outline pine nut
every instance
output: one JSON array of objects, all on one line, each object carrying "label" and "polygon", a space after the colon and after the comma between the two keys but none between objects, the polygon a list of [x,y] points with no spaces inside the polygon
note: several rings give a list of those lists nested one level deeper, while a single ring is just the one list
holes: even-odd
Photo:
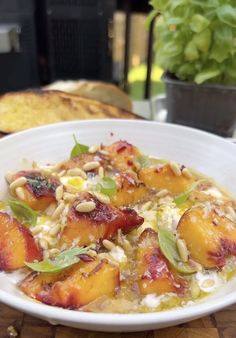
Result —
[{"label": "pine nut", "polygon": [[59,201],[62,199],[63,195],[63,185],[59,185],[56,189],[55,194],[56,200]]},{"label": "pine nut", "polygon": [[177,239],[177,242],[176,242],[179,254],[180,254],[180,257],[183,262],[187,262],[188,260],[188,252],[187,247],[185,241],[181,239]]},{"label": "pine nut", "polygon": [[96,257],[97,256],[97,252],[94,250],[89,250],[87,253],[88,255],[92,257]]},{"label": "pine nut", "polygon": [[100,166],[98,170],[98,176],[101,178],[105,177],[104,176],[104,168]]},{"label": "pine nut", "polygon": [[60,250],[56,248],[53,248],[49,250],[49,253],[50,257],[53,257],[59,254],[60,252]]},{"label": "pine nut", "polygon": [[116,261],[115,261],[113,257],[112,257],[107,253],[100,253],[99,255],[98,253],[98,257],[101,259],[105,259],[106,260],[111,264],[117,267],[119,267],[119,263]]},{"label": "pine nut", "polygon": [[75,201],[76,197],[76,195],[74,194],[70,194],[72,193],[65,192],[63,195],[63,199],[67,202],[71,202]]},{"label": "pine nut", "polygon": [[147,202],[143,204],[141,208],[143,210],[141,211],[146,211],[150,209],[152,205],[152,201],[147,201]]},{"label": "pine nut", "polygon": [[167,194],[168,196],[168,190],[167,189],[164,189],[160,190],[160,191],[156,193],[156,197],[158,198],[165,197]]},{"label": "pine nut", "polygon": [[188,168],[185,167],[182,171],[182,173],[185,177],[189,179],[193,177],[191,173]]},{"label": "pine nut", "polygon": [[85,201],[80,203],[76,206],[76,210],[79,212],[87,212],[87,213],[92,211],[96,208],[96,204],[92,201]]},{"label": "pine nut", "polygon": [[58,242],[57,238],[55,238],[48,236],[44,236],[46,237],[42,237],[47,241],[48,245],[48,247],[52,248],[52,247],[56,246],[57,242]]},{"label": "pine nut", "polygon": [[5,175],[6,182],[7,181],[10,185],[12,183],[13,179],[13,173],[9,172]]},{"label": "pine nut", "polygon": [[25,200],[25,196],[24,189],[21,187],[19,187],[15,189],[15,191],[16,195],[19,199],[24,201]]},{"label": "pine nut", "polygon": [[51,203],[47,208],[45,211],[46,215],[48,216],[52,216],[56,208],[56,203]]},{"label": "pine nut", "polygon": [[61,201],[58,206],[53,213],[51,217],[52,217],[52,220],[55,220],[59,217],[63,210],[65,206],[65,203],[62,201]]},{"label": "pine nut", "polygon": [[61,228],[60,224],[58,224],[54,225],[49,231],[48,234],[51,236],[55,236],[60,232]]},{"label": "pine nut", "polygon": [[198,284],[196,280],[193,279],[190,284],[190,290],[192,298],[194,299],[198,298],[198,297],[200,294],[200,289]]},{"label": "pine nut", "polygon": [[202,265],[199,263],[195,261],[190,259],[189,261],[194,268],[198,271],[202,271],[203,269]]},{"label": "pine nut", "polygon": [[110,199],[109,196],[106,195],[102,193],[98,192],[93,192],[93,194],[101,203],[108,204],[110,203]]},{"label": "pine nut", "polygon": [[227,212],[226,217],[227,215],[229,219],[230,218],[233,222],[234,221],[236,220],[236,213],[234,209],[230,206],[227,206],[226,210]]},{"label": "pine nut", "polygon": [[67,172],[67,175],[70,176],[78,176],[84,179],[87,179],[87,175],[86,174],[82,169],[78,168],[71,168],[73,169],[69,169]]},{"label": "pine nut", "polygon": [[90,171],[96,169],[100,166],[100,163],[97,161],[92,161],[90,162],[86,162],[88,163],[84,164],[83,169],[85,171]]},{"label": "pine nut", "polygon": [[58,175],[60,177],[64,176],[66,172],[66,170],[63,170],[59,172]]},{"label": "pine nut", "polygon": [[169,165],[173,173],[177,176],[181,176],[181,171],[179,165],[175,162],[170,162]]},{"label": "pine nut", "polygon": [[89,148],[88,152],[91,154],[95,153],[100,149],[100,145],[96,145],[89,147]]},{"label": "pine nut", "polygon": [[41,225],[38,225],[34,227],[31,229],[32,234],[35,235],[36,235],[40,232],[41,232],[42,229]]},{"label": "pine nut", "polygon": [[101,150],[99,151],[102,155],[107,156],[111,155],[110,154],[108,151],[104,150]]},{"label": "pine nut", "polygon": [[39,243],[42,249],[47,250],[48,248],[48,243],[44,238],[40,238],[39,241]]},{"label": "pine nut", "polygon": [[115,244],[114,244],[110,241],[106,239],[105,238],[102,242],[104,247],[108,250],[112,250],[115,246]]},{"label": "pine nut", "polygon": [[26,178],[22,176],[23,177],[20,177],[15,180],[11,183],[9,187],[11,192],[15,190],[18,187],[20,187],[26,184],[27,183],[27,179]]}]

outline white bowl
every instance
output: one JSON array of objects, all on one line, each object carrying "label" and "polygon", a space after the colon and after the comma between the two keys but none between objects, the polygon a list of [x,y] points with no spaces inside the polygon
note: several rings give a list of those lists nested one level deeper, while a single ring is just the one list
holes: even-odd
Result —
[{"label": "white bowl", "polygon": [[[221,138],[204,132],[185,127],[167,124],[160,124],[152,122],[117,120],[100,120],[93,121],[61,123],[33,129],[9,136],[0,141],[0,199],[5,197],[6,187],[4,176],[7,171],[16,170],[28,161],[35,160],[42,164],[59,161],[68,157],[73,144],[72,134],[77,135],[78,140],[85,144],[92,145],[103,142],[110,143],[116,140],[124,139],[138,146],[144,153],[174,160],[196,169],[214,178],[236,197],[236,146]],[[14,278],[3,272],[0,275],[0,301],[29,314],[46,320],[53,324],[61,324],[84,329],[115,332],[120,331],[138,331],[155,329],[170,326],[189,321],[216,311],[236,302],[236,281],[232,280],[225,285],[217,292],[199,303],[193,304],[186,307],[157,313],[135,314],[102,314],[73,311],[45,305],[31,300],[23,295],[17,288]]]}]

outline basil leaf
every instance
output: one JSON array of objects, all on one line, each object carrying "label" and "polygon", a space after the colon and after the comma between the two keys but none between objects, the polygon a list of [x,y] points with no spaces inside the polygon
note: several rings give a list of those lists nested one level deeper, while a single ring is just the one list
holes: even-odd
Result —
[{"label": "basil leaf", "polygon": [[170,230],[166,229],[160,227],[159,229],[158,227],[158,238],[161,252],[177,271],[184,274],[191,274],[195,272],[196,270],[187,263],[181,262],[181,259],[178,252],[176,241],[176,239],[174,235]]},{"label": "basil leaf", "polygon": [[194,183],[193,184],[189,189],[184,192],[180,194],[176,197],[174,199],[174,203],[178,206],[186,202],[190,195],[196,188],[199,184],[207,180],[205,179],[201,179]]},{"label": "basil leaf", "polygon": [[89,149],[90,148],[86,145],[85,145],[78,143],[77,139],[76,138],[74,134],[73,137],[75,142],[75,146],[72,148],[70,156],[71,160],[72,159],[77,156],[81,154],[87,153]]},{"label": "basil leaf", "polygon": [[137,159],[136,159],[139,164],[140,164],[141,168],[145,168],[149,166],[150,166],[150,160],[149,156],[143,155],[139,156],[138,155]]},{"label": "basil leaf", "polygon": [[94,246],[92,245],[89,246],[84,248],[82,247],[77,247],[70,249],[66,250],[62,252],[52,260],[48,259],[46,259],[42,261],[33,263],[25,262],[26,266],[27,266],[31,269],[38,272],[58,272],[80,261],[80,259],[79,255],[87,253],[89,249],[90,249]]},{"label": "basil leaf", "polygon": [[14,200],[10,200],[8,203],[8,204],[12,211],[15,217],[21,222],[29,226],[29,227],[34,226],[36,225],[37,219],[37,213],[33,210],[25,203],[21,201]]},{"label": "basil leaf", "polygon": [[230,6],[232,5],[226,4],[222,6],[220,6],[217,10],[217,15],[219,19],[219,20],[228,25],[235,28],[236,26],[236,10],[234,5],[234,7]]},{"label": "basil leaf", "polygon": [[203,16],[199,14],[196,14],[191,18],[190,23],[190,28],[193,32],[198,33],[199,33],[208,27],[210,23],[208,19],[207,19]]},{"label": "basil leaf", "polygon": [[117,190],[117,187],[116,182],[110,177],[106,176],[101,179],[100,180],[97,184],[96,189],[103,193],[104,194],[110,197],[111,197],[115,194]]}]

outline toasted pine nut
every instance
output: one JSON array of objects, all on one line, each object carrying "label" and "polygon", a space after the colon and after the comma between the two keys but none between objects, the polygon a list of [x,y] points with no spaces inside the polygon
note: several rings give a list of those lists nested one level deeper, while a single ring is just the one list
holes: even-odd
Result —
[{"label": "toasted pine nut", "polygon": [[83,169],[85,171],[90,171],[96,169],[100,166],[100,163],[97,161],[92,161],[90,162],[86,162],[88,163],[84,164]]},{"label": "toasted pine nut", "polygon": [[59,201],[62,199],[63,195],[63,185],[59,185],[56,189],[55,194],[56,200]]},{"label": "toasted pine nut", "polygon": [[226,211],[227,211],[227,215],[225,216],[227,216],[233,221],[235,221],[236,219],[236,213],[234,209],[230,206],[227,206]]},{"label": "toasted pine nut", "polygon": [[101,150],[99,152],[103,155],[108,156],[111,154],[107,151],[105,150]]},{"label": "toasted pine nut", "polygon": [[59,254],[60,252],[60,250],[56,248],[53,248],[49,250],[49,253],[50,257],[53,257]]},{"label": "toasted pine nut", "polygon": [[152,201],[147,201],[147,202],[143,204],[141,208],[143,210],[141,211],[146,211],[150,209],[152,205]]},{"label": "toasted pine nut", "polygon": [[110,203],[110,199],[109,196],[106,195],[102,193],[98,192],[93,192],[93,194],[101,203],[108,204]]},{"label": "toasted pine nut", "polygon": [[100,166],[98,170],[98,176],[101,178],[105,177],[104,176],[104,168]]},{"label": "toasted pine nut", "polygon": [[182,173],[185,177],[189,179],[193,177],[191,173],[188,169],[188,168],[185,167],[182,171]]},{"label": "toasted pine nut", "polygon": [[96,257],[97,256],[97,252],[94,250],[89,250],[87,253],[88,255],[92,257]]},{"label": "toasted pine nut", "polygon": [[52,215],[52,220],[55,220],[59,217],[63,210],[65,206],[65,203],[62,201],[61,201],[58,206],[55,210]]},{"label": "toasted pine nut", "polygon": [[55,236],[60,232],[61,228],[60,224],[58,224],[54,225],[49,231],[48,234],[51,236]]},{"label": "toasted pine nut", "polygon": [[71,168],[73,169],[69,169],[67,172],[67,175],[70,176],[78,176],[84,179],[87,179],[87,175],[86,174],[82,169],[78,168]]},{"label": "toasted pine nut", "polygon": [[75,201],[76,197],[76,195],[74,194],[70,194],[72,193],[65,192],[63,195],[63,199],[67,202],[71,202]]},{"label": "toasted pine nut", "polygon": [[42,249],[47,250],[48,248],[48,243],[44,238],[40,238],[39,241],[39,243]]},{"label": "toasted pine nut", "polygon": [[64,176],[66,172],[66,170],[63,170],[59,172],[58,175],[60,177]]},{"label": "toasted pine nut", "polygon": [[40,232],[41,232],[42,229],[41,225],[38,225],[34,227],[31,229],[32,234],[35,235],[36,235]]},{"label": "toasted pine nut", "polygon": [[54,212],[56,208],[56,203],[51,203],[47,208],[45,211],[46,215],[48,216],[52,216],[52,215]]},{"label": "toasted pine nut", "polygon": [[196,268],[197,271],[202,271],[203,269],[202,265],[199,263],[195,261],[190,259],[189,262],[190,260],[191,265],[195,268]]},{"label": "toasted pine nut", "polygon": [[5,175],[6,182],[7,181],[10,185],[12,183],[13,179],[13,173],[9,172]]},{"label": "toasted pine nut", "polygon": [[109,250],[113,250],[111,249],[115,247],[115,244],[114,244],[110,241],[106,239],[105,238],[102,242],[104,247]]},{"label": "toasted pine nut", "polygon": [[89,148],[88,152],[92,154],[97,152],[100,148],[100,145],[96,145],[89,147]]},{"label": "toasted pine nut", "polygon": [[192,298],[195,299],[200,295],[200,289],[198,284],[196,280],[193,279],[190,284],[190,290]]},{"label": "toasted pine nut", "polygon": [[168,194],[168,190],[167,189],[164,189],[160,190],[160,191],[156,193],[156,197],[159,198],[164,197]]},{"label": "toasted pine nut", "polygon": [[44,238],[47,242],[48,243],[48,247],[52,248],[52,247],[56,246],[58,240],[56,239],[58,238],[54,238],[49,236],[45,236]]},{"label": "toasted pine nut", "polygon": [[22,176],[23,177],[20,177],[15,180],[11,183],[9,187],[11,192],[15,190],[18,187],[20,187],[26,184],[27,183],[27,179],[26,178]]},{"label": "toasted pine nut", "polygon": [[176,176],[180,176],[181,175],[181,171],[179,165],[175,162],[170,162],[169,165],[172,171]]},{"label": "toasted pine nut", "polygon": [[105,259],[111,264],[117,267],[119,267],[119,263],[114,260],[113,257],[112,257],[107,253],[101,253],[97,255],[99,256],[98,257],[101,259]]},{"label": "toasted pine nut", "polygon": [[187,262],[188,260],[188,252],[187,247],[185,241],[181,239],[177,239],[177,242],[176,242],[179,254],[180,254],[180,257],[183,262]]},{"label": "toasted pine nut", "polygon": [[96,207],[96,204],[92,201],[83,201],[85,202],[81,202],[76,206],[76,210],[79,212],[89,212],[93,211]]},{"label": "toasted pine nut", "polygon": [[25,196],[24,189],[21,187],[17,187],[15,190],[16,195],[19,199],[24,201],[25,200]]}]

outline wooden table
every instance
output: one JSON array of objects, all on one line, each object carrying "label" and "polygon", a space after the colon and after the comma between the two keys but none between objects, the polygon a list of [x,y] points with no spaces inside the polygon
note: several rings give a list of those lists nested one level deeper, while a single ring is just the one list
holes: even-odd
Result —
[{"label": "wooden table", "polygon": [[[54,326],[42,320],[29,316],[0,303],[0,338],[4,338],[11,337],[7,330],[9,326],[13,326],[16,330],[18,334],[17,338],[111,338],[191,338],[236,338],[236,305],[232,306],[214,314],[188,323],[165,329],[135,333],[104,333],[87,331],[60,326]],[[0,137],[5,135],[0,133]]]},{"label": "wooden table", "polygon": [[5,338],[10,337],[6,329],[12,324],[18,332],[17,338],[236,338],[236,305],[230,307],[214,314],[191,322],[170,328],[152,331],[136,333],[105,333],[86,331],[60,326],[53,326],[46,322],[22,313],[0,303],[0,338]]}]

